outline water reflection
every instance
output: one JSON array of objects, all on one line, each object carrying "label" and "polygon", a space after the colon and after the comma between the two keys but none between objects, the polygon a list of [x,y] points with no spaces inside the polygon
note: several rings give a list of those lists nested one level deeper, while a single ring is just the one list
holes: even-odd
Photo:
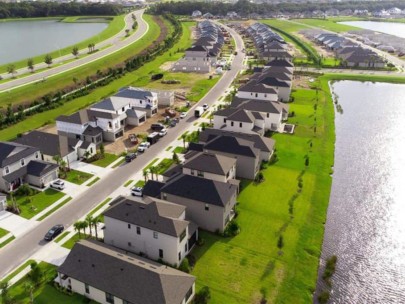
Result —
[{"label": "water reflection", "polygon": [[[339,101],[343,108],[344,114],[336,114],[336,128],[335,163],[333,182],[323,247],[322,262],[331,255],[336,254],[338,258],[337,268],[333,281],[333,287],[330,303],[405,303],[405,90],[405,85],[346,81],[333,83],[333,91],[337,94]],[[319,280],[318,289],[324,284]]]},{"label": "water reflection", "polygon": [[344,22],[338,22],[338,23],[352,26],[379,32],[388,34],[403,38],[405,38],[405,23],[386,22],[366,21],[346,21]]}]

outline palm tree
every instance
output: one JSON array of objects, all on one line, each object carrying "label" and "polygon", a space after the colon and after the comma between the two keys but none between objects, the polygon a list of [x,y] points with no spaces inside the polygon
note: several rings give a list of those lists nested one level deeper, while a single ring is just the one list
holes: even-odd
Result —
[{"label": "palm tree", "polygon": [[29,58],[27,61],[27,66],[28,68],[31,72],[32,74],[34,71],[34,62],[32,58]]},{"label": "palm tree", "polygon": [[90,236],[92,236],[92,231],[93,217],[91,215],[87,215],[85,219],[85,223],[86,222],[88,227],[89,227]]},{"label": "palm tree", "polygon": [[98,230],[97,232],[98,223],[101,223],[102,221],[100,216],[97,216],[92,219],[92,223],[94,227],[96,239],[98,239]]},{"label": "palm tree", "polygon": [[151,166],[149,169],[149,170],[151,174],[152,180],[154,180],[154,174],[156,174],[156,178],[157,180],[158,168],[157,166]]},{"label": "palm tree", "polygon": [[82,230],[83,228],[83,233],[85,236],[85,230],[88,226],[88,223],[85,221],[81,221],[80,224]]},{"label": "palm tree", "polygon": [[80,239],[81,237],[81,223],[82,222],[78,221],[76,222],[75,222],[73,226],[74,226],[74,230],[78,232],[79,236]]},{"label": "palm tree", "polygon": [[26,281],[23,286],[24,286],[25,291],[29,293],[30,297],[29,295],[30,302],[28,303],[33,304],[34,302],[34,292],[35,286],[30,281]]},{"label": "palm tree", "polygon": [[183,139],[183,143],[184,151],[186,149],[185,144],[187,136],[187,134],[182,134],[181,137]]},{"label": "palm tree", "polygon": [[149,173],[148,169],[144,169],[143,171],[143,175],[145,182],[146,183],[148,179],[149,175]]},{"label": "palm tree", "polygon": [[53,160],[57,163],[58,167],[62,159],[60,155],[57,155],[53,156]]}]

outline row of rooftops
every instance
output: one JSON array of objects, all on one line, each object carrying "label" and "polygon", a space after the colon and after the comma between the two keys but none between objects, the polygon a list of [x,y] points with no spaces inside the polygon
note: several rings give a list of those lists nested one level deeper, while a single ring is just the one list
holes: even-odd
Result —
[{"label": "row of rooftops", "polygon": [[224,36],[220,27],[214,23],[208,20],[204,20],[199,22],[197,26],[197,35],[198,39],[194,43],[192,47],[186,51],[206,51],[208,56],[217,56],[219,53],[221,48],[225,41]]}]

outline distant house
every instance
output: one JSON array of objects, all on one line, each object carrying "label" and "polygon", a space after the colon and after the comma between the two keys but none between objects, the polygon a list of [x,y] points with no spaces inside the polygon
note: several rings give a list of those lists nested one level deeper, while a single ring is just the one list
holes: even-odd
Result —
[{"label": "distant house", "polygon": [[16,190],[19,186],[25,183],[42,188],[46,186],[54,180],[58,178],[58,165],[45,162],[41,160],[41,151],[37,148],[10,142],[0,142],[0,191],[8,192]]},{"label": "distant house", "polygon": [[74,245],[63,264],[58,269],[58,276],[56,280],[61,287],[84,296],[99,303],[140,303],[184,304],[191,303],[195,293],[195,277],[175,269],[143,258],[100,242],[82,240]]},{"label": "distant house", "polygon": [[70,138],[64,135],[59,135],[38,131],[32,131],[14,140],[14,142],[38,148],[41,152],[42,156],[42,160],[49,162],[55,163],[54,157],[59,156],[69,164],[83,157],[90,157],[96,154],[97,147],[95,143],[83,141],[82,139]]},{"label": "distant house", "polygon": [[197,18],[202,16],[202,12],[198,10],[194,10],[196,11],[193,11],[191,16],[194,18]]},{"label": "distant house", "polygon": [[202,17],[206,19],[213,19],[214,17],[214,15],[208,12],[206,13],[202,16]]},{"label": "distant house", "polygon": [[209,56],[208,51],[205,46],[200,46],[189,47],[185,52],[185,57],[174,64],[171,71],[184,72],[210,73],[211,69],[211,62]]}]

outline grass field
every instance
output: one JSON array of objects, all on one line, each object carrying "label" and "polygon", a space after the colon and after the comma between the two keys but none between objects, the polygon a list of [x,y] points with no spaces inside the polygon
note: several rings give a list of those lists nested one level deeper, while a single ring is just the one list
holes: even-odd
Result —
[{"label": "grass field", "polygon": [[164,158],[157,166],[158,166],[158,174],[162,174],[167,171],[170,167],[170,166],[174,164],[174,163],[173,159],[168,158]]},{"label": "grass field", "polygon": [[71,170],[67,172],[67,176],[65,179],[66,181],[80,185],[82,184],[93,176],[93,175],[88,173],[72,169]]},{"label": "grass field", "polygon": [[24,196],[20,197],[15,197],[21,211],[20,216],[29,219],[31,218],[60,199],[66,194],[63,193],[50,188],[49,188],[44,191],[29,197]]},{"label": "grass field", "polygon": [[293,20],[293,21],[301,23],[308,25],[317,27],[321,29],[327,30],[335,32],[346,32],[352,30],[359,30],[360,28],[352,26],[342,24],[338,24],[337,21],[332,20],[328,19],[296,19],[298,20]]},{"label": "grass field", "polygon": [[[213,303],[259,303],[263,297],[270,303],[312,303],[312,293],[315,287],[319,257],[322,243],[324,224],[332,179],[330,175],[333,162],[334,140],[334,112],[329,91],[320,90],[317,95],[315,90],[300,90],[294,92],[295,101],[289,109],[297,115],[290,122],[297,125],[295,135],[275,134],[278,162],[263,171],[266,182],[259,184],[243,181],[242,190],[238,199],[240,203],[238,207],[240,214],[237,220],[241,227],[241,233],[233,238],[225,238],[207,233],[200,233],[206,242],[204,246],[196,248],[192,254],[197,257],[197,263],[192,273],[197,276],[197,287],[210,286]],[[280,251],[277,244],[280,234],[284,240],[284,246]],[[298,185],[298,178],[302,177],[302,190]],[[309,167],[305,165],[305,157],[309,157]],[[290,208],[292,196],[296,198]]]},{"label": "grass field", "polygon": [[[74,45],[80,49],[86,49],[89,43],[98,43],[111,37],[115,35],[123,29],[125,25],[124,15],[119,15],[121,16],[105,17],[107,16],[101,17],[106,20],[104,21],[109,23],[108,27],[98,34],[92,37],[80,42]],[[71,53],[73,46],[70,46],[65,48],[51,52],[50,53],[53,58],[66,55]],[[27,66],[27,59],[25,59],[20,61],[11,63],[15,65],[17,69],[23,68]],[[35,64],[40,63],[44,61],[45,54],[33,57],[33,59]],[[10,62],[8,64],[0,66],[0,73],[4,73],[7,72],[7,66],[11,64]],[[30,18],[31,21],[35,21],[37,18]],[[38,18],[41,20],[49,20],[51,19],[46,19]],[[64,22],[65,22],[63,18],[58,18]],[[76,19],[78,17],[70,17]],[[73,22],[73,20],[69,22]]]},{"label": "grass field", "polygon": [[0,228],[0,238],[1,238],[8,234],[10,232],[4,229]]},{"label": "grass field", "polygon": [[72,200],[72,197],[69,197],[62,202],[47,212],[38,219],[38,221],[40,221],[44,219],[48,216],[56,211],[62,207],[66,204],[71,200]]},{"label": "grass field", "polygon": [[102,167],[106,167],[115,161],[120,157],[116,155],[108,153],[104,153],[104,157],[91,163],[93,165],[94,165]]}]

